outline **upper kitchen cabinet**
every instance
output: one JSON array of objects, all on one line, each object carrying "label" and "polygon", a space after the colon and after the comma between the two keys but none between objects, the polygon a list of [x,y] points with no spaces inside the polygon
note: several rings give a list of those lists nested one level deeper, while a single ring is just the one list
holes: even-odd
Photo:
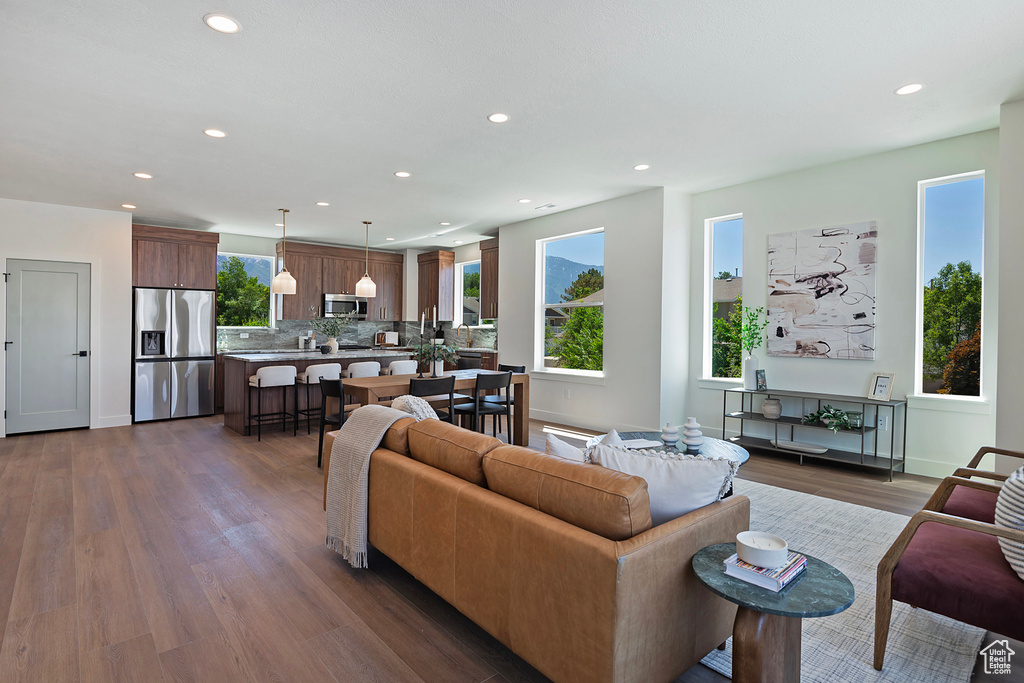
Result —
[{"label": "upper kitchen cabinet", "polygon": [[356,284],[365,272],[364,259],[325,257],[324,262],[324,294],[354,294]]},{"label": "upper kitchen cabinet", "polygon": [[133,225],[133,286],[145,287],[195,289],[215,289],[217,284],[217,247],[220,235],[213,233],[138,225]]},{"label": "upper kitchen cabinet", "polygon": [[482,241],[479,245],[481,254],[480,275],[480,319],[496,319],[498,315],[498,238]]},{"label": "upper kitchen cabinet", "polygon": [[428,321],[432,320],[434,306],[437,310],[437,319],[441,321],[452,321],[454,316],[454,269],[455,252],[439,250],[418,255],[418,311],[425,316]]},{"label": "upper kitchen cabinet", "polygon": [[376,285],[376,297],[369,300],[368,311],[368,319],[382,321],[400,321],[402,316],[403,290],[403,259],[397,261],[369,260],[369,275]]}]

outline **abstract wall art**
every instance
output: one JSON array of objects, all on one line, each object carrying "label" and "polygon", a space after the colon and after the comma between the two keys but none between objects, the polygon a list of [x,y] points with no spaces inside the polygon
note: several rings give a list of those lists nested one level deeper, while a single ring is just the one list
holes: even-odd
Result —
[{"label": "abstract wall art", "polygon": [[874,360],[875,306],[875,272],[877,241],[876,221],[869,221],[846,225],[774,234],[768,237],[767,351],[769,356],[862,360]]}]

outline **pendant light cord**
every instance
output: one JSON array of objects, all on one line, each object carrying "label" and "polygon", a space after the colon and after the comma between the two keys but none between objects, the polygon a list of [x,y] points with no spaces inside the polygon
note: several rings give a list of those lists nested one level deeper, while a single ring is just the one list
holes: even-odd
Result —
[{"label": "pendant light cord", "polygon": [[286,255],[286,214],[291,210],[287,209],[279,209],[282,213],[282,270],[287,272]]},{"label": "pendant light cord", "polygon": [[368,234],[369,226],[373,223],[370,221],[363,221],[366,227],[365,257],[364,268],[364,276],[369,278],[368,271]]}]

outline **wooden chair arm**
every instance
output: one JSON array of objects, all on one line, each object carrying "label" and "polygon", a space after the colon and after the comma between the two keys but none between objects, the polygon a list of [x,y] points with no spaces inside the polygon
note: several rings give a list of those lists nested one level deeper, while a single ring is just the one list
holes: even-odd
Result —
[{"label": "wooden chair arm", "polygon": [[961,486],[990,492],[999,493],[1001,487],[996,485],[977,481],[971,479],[958,476],[951,476],[943,479],[923,508],[924,511],[941,511],[944,507],[953,491],[957,486]]},{"label": "wooden chair arm", "polygon": [[962,467],[956,469],[952,476],[959,477],[968,477],[975,476],[1000,481],[1005,481],[1010,476],[1008,475],[990,471]]},{"label": "wooden chair arm", "polygon": [[974,469],[977,468],[984,456],[989,453],[1013,457],[1024,460],[1024,452],[1006,449],[990,446],[982,446],[977,452],[966,467]]},{"label": "wooden chair arm", "polygon": [[958,517],[929,510],[922,510],[913,516],[910,521],[879,563],[878,570],[879,580],[890,577],[917,530],[923,523],[933,522],[1008,539],[1024,543],[1024,530],[1002,527],[992,524]]}]

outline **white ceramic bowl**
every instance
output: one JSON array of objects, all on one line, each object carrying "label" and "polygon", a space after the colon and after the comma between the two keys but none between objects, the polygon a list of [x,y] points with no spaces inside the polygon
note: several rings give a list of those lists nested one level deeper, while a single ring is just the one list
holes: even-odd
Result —
[{"label": "white ceramic bowl", "polygon": [[788,554],[788,544],[784,539],[768,533],[753,531],[744,531],[736,535],[736,551],[740,560],[756,566],[772,569],[777,568],[785,564]]}]

